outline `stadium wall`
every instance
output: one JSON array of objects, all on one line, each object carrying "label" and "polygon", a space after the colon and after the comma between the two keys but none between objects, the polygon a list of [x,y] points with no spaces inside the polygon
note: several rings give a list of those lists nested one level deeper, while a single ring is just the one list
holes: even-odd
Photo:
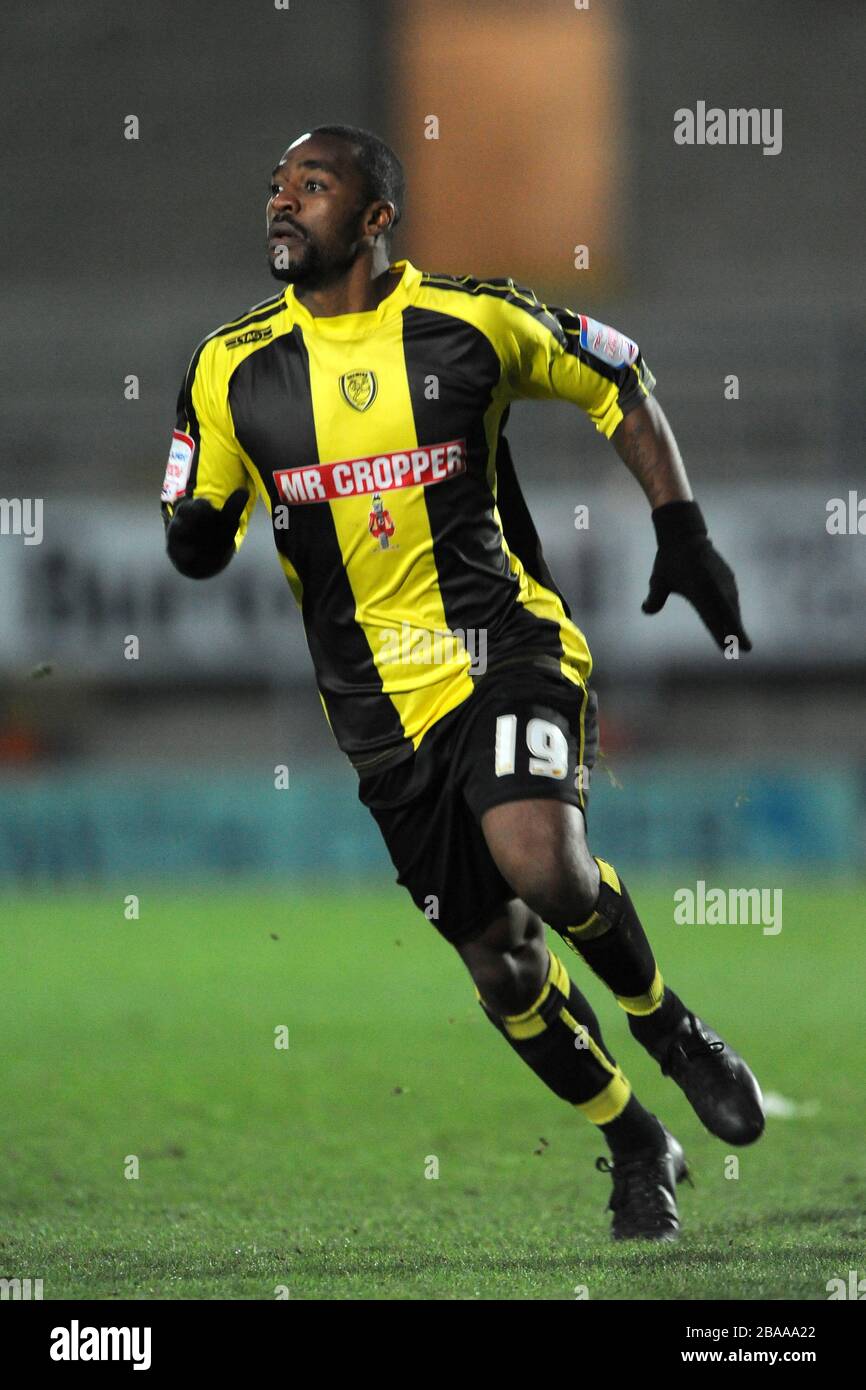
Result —
[{"label": "stadium wall", "polygon": [[[343,780],[291,775],[284,790],[261,777],[191,773],[80,774],[8,780],[0,792],[0,885],[7,889],[116,882],[132,893],[140,882],[262,879],[289,892],[296,882],[394,878],[394,873],[374,822],[357,800],[354,773]],[[855,873],[864,868],[864,785],[857,773],[796,765],[726,766],[689,761],[672,768],[666,759],[626,759],[609,776],[603,764],[593,776],[590,824],[594,848],[624,866],[658,871],[673,867],[703,875],[715,869],[824,868]]]}]

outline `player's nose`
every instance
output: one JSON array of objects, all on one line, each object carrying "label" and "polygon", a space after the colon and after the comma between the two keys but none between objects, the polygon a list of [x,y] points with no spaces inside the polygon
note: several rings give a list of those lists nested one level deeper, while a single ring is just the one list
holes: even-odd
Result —
[{"label": "player's nose", "polygon": [[300,202],[296,193],[288,186],[284,186],[271,197],[271,206],[276,210],[280,211],[299,208]]}]

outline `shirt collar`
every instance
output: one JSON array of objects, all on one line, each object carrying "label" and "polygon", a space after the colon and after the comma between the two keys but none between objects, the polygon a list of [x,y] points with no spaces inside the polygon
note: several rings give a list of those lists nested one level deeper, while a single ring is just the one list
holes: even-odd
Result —
[{"label": "shirt collar", "polygon": [[285,293],[286,304],[295,322],[307,331],[333,338],[354,338],[366,336],[376,330],[381,323],[401,313],[405,307],[413,301],[422,278],[422,272],[407,259],[399,259],[392,264],[392,269],[402,269],[402,274],[394,289],[372,310],[333,316],[315,316],[296,298],[293,285],[287,286]]}]

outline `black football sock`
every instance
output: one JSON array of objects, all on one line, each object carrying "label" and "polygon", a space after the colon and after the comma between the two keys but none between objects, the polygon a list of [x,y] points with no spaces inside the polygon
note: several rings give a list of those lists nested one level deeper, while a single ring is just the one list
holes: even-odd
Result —
[{"label": "black football sock", "polygon": [[572,1104],[603,1131],[613,1152],[624,1152],[661,1146],[659,1139],[660,1125],[632,1095],[630,1084],[605,1046],[596,1015],[591,1006],[569,978],[560,960],[549,952],[549,968],[543,988],[531,1007],[519,1015],[500,1015],[488,1006],[476,989],[481,1007],[518,1055],[555,1094]]},{"label": "black football sock", "polygon": [[655,1115],[645,1109],[633,1094],[622,1113],[611,1122],[600,1126],[614,1158],[628,1156],[638,1151],[661,1151],[666,1144],[663,1126]]},{"label": "black football sock", "polygon": [[676,994],[665,985],[644,930],[626,888],[611,865],[596,857],[601,876],[598,898],[593,912],[585,922],[559,929],[562,936],[612,991],[621,1007],[626,1011],[633,1036],[645,1046],[650,1046],[681,1019],[686,1011]]},{"label": "black football sock", "polygon": [[645,1047],[653,1047],[682,1020],[687,1011],[681,1000],[669,987],[665,985],[662,1001],[656,1010],[644,1016],[629,1014],[628,1023],[633,1037]]}]

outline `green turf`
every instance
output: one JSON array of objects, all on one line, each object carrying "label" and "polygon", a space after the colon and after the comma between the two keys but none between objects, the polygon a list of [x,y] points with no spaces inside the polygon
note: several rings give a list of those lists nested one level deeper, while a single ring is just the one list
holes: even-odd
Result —
[{"label": "green turf", "polygon": [[[740,1152],[740,1178],[725,1179],[726,1147],[703,1131],[681,1094],[631,1041],[624,1018],[604,989],[560,943],[560,953],[597,1008],[609,1043],[641,1096],[681,1138],[694,1169],[696,1187],[680,1189],[684,1235],[676,1246],[612,1245],[608,1235],[609,1178],[593,1169],[603,1147],[593,1127],[542,1088],[483,1017],[459,960],[395,887],[344,893],[215,891],[184,896],[161,888],[141,889],[140,920],[124,920],[123,891],[26,897],[2,904],[5,1004],[2,1020],[0,1276],[43,1278],[45,1298],[273,1298],[283,1284],[292,1299],[571,1299],[582,1285],[590,1298],[826,1299],[826,1280],[864,1267],[862,1137],[862,887],[827,890],[807,880],[785,886],[783,931],[765,938],[758,927],[673,927],[670,889],[631,883],[667,977],[689,1003],[748,1055],[766,1090],[821,1104],[817,1114],[770,1121],[760,1144]],[[289,1050],[272,1045],[279,1024],[289,1027]],[[138,1180],[123,1177],[128,1154],[140,1159]],[[439,1159],[439,1180],[424,1178],[428,1155]]]}]

